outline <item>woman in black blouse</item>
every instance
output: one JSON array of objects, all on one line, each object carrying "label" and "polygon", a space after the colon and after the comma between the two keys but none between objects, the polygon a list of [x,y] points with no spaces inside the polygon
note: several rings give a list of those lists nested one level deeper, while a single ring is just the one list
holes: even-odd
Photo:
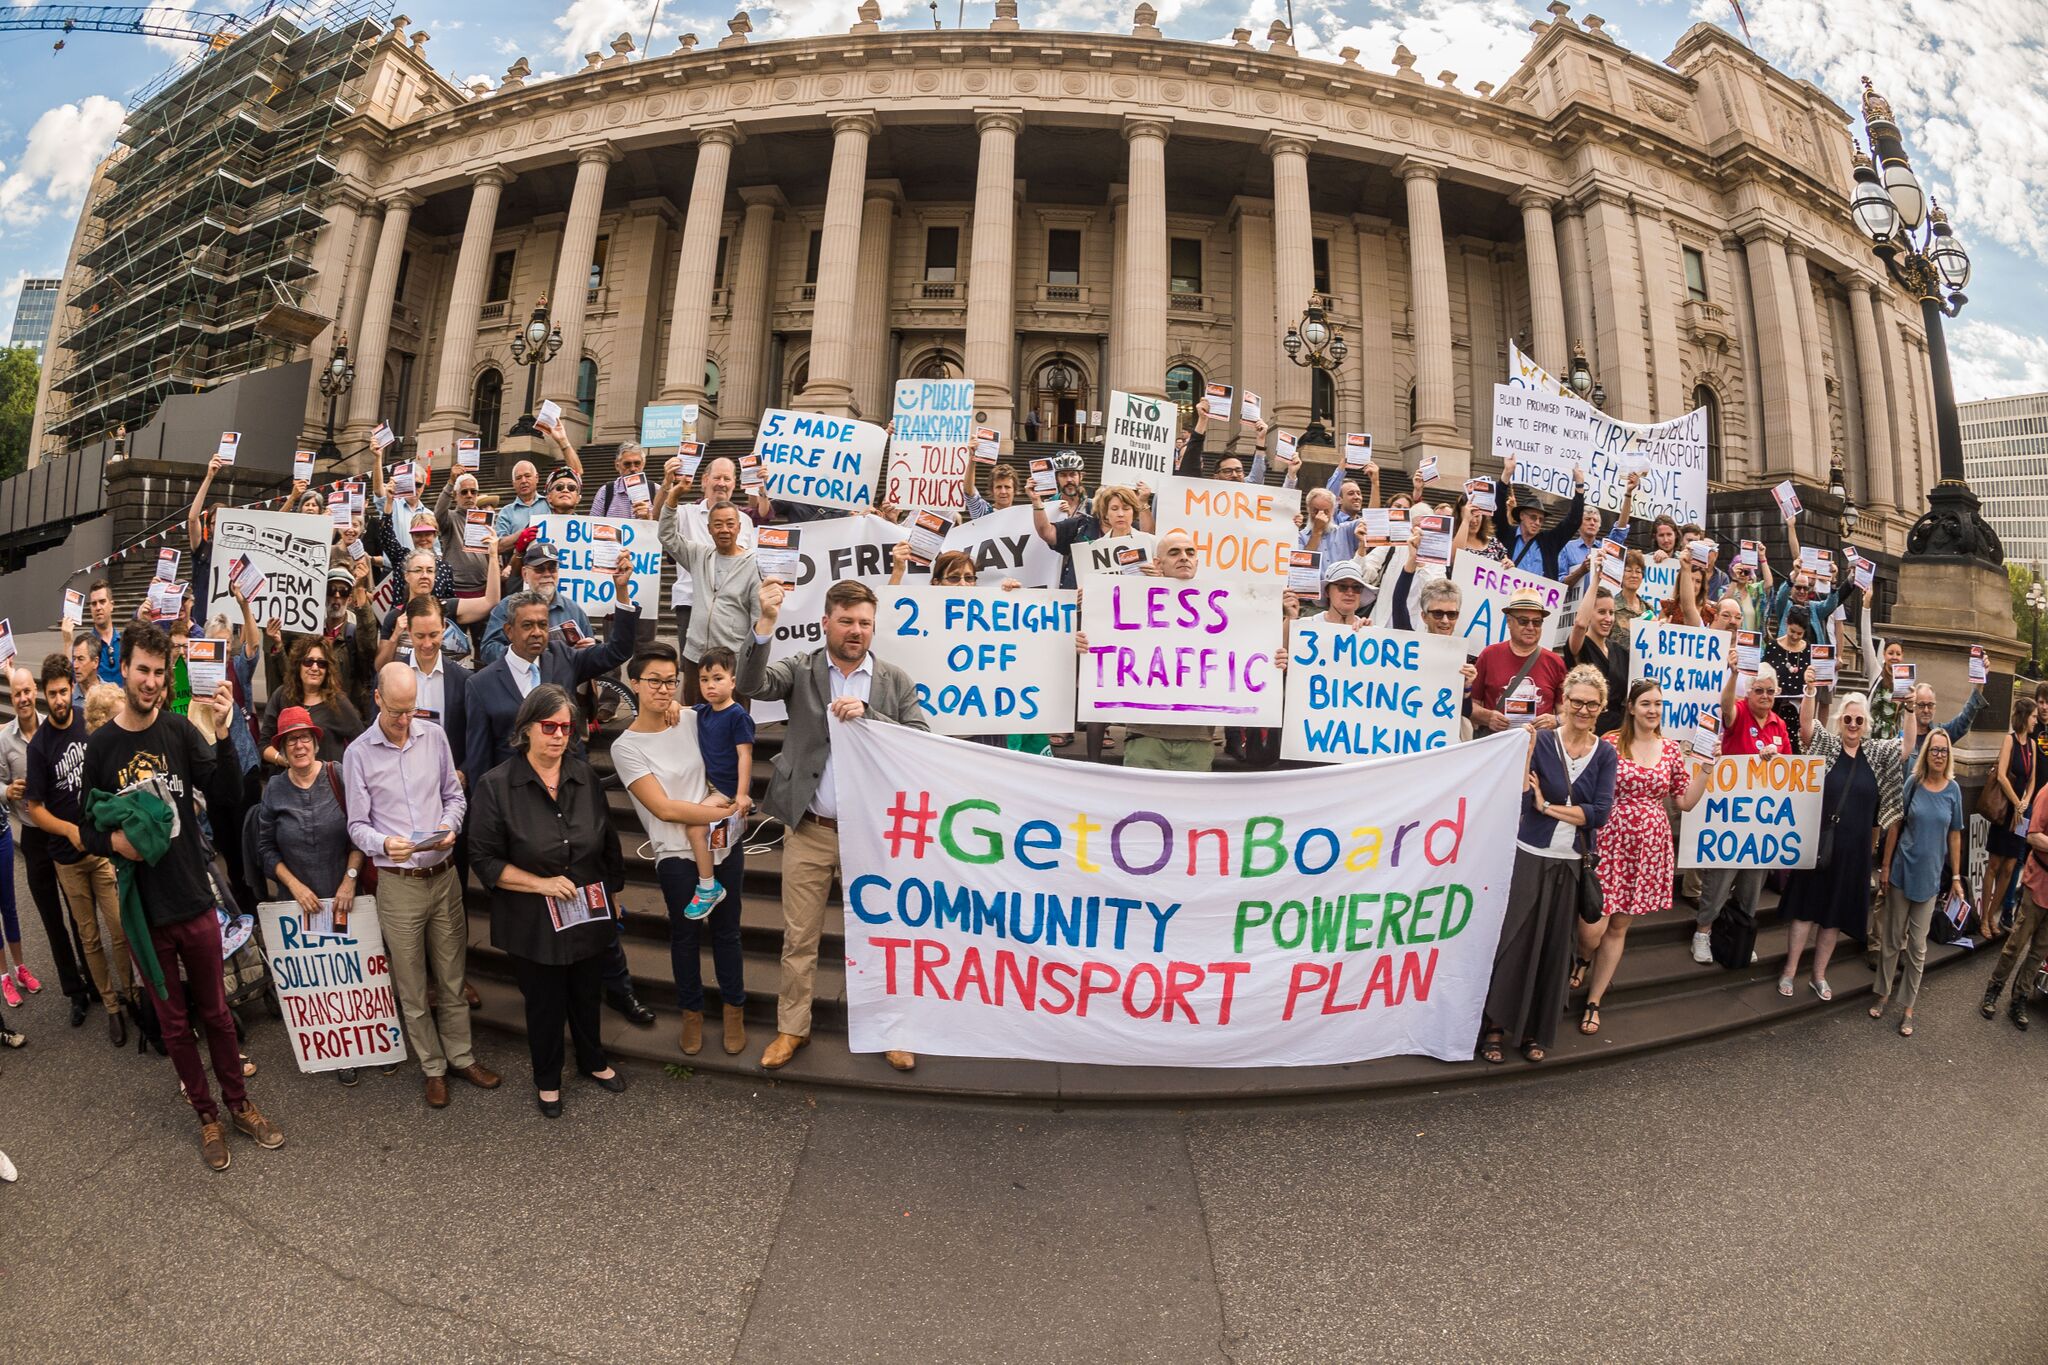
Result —
[{"label": "woman in black blouse", "polygon": [[[608,1091],[623,1092],[626,1083],[610,1064],[600,1037],[601,970],[614,932],[607,920],[610,897],[623,887],[623,858],[597,778],[584,760],[565,757],[575,719],[569,694],[558,685],[542,684],[529,694],[515,718],[512,758],[483,776],[472,798],[468,832],[471,864],[485,888],[498,892],[491,900],[491,942],[513,959],[522,991],[538,1107],[548,1118],[560,1117],[564,1019],[574,1041],[578,1069]],[[593,915],[585,909],[591,887],[606,893]]]}]

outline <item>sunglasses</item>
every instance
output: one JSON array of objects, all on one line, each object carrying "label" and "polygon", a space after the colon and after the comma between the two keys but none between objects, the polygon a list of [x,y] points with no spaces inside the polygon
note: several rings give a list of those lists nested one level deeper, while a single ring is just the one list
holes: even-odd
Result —
[{"label": "sunglasses", "polygon": [[1429,620],[1455,623],[1459,614],[1456,610],[1440,609],[1425,611],[1424,615]]},{"label": "sunglasses", "polygon": [[311,668],[326,669],[329,665],[327,659],[315,657],[309,657],[301,661],[301,668]]},{"label": "sunglasses", "polygon": [[1860,715],[1848,715],[1843,717],[1841,723],[1845,726],[1863,726],[1866,722],[1865,718]]},{"label": "sunglasses", "polygon": [[543,720],[535,723],[543,734],[550,736],[564,736],[570,732],[572,722],[566,721]]}]

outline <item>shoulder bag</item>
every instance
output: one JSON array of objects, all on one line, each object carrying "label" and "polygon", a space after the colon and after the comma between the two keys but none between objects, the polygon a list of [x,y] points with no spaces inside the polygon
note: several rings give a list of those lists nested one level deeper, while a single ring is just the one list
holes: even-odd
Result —
[{"label": "shoulder bag", "polygon": [[[1590,924],[1598,923],[1604,916],[1604,893],[1598,874],[1600,856],[1594,842],[1581,827],[1575,835],[1579,856],[1577,910],[1581,921]],[[1567,804],[1570,798],[1570,758],[1557,731],[1551,730],[1550,734],[1567,776]]]},{"label": "shoulder bag", "polygon": [[[377,866],[372,859],[366,857],[358,876],[358,893],[374,896],[377,886]],[[330,761],[323,764],[323,770],[337,802],[346,813],[346,799],[336,764]]]}]

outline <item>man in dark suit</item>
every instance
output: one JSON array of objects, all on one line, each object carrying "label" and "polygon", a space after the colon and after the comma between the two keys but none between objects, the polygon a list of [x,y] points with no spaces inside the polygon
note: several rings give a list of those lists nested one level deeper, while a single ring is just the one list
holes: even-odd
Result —
[{"label": "man in dark suit", "polygon": [[[522,703],[532,688],[546,682],[561,685],[573,693],[578,686],[620,666],[633,655],[641,614],[634,603],[631,556],[621,555],[614,573],[615,607],[604,643],[575,648],[549,633],[549,598],[528,590],[515,595],[507,602],[507,653],[475,674],[464,697],[466,731],[461,757],[469,790],[475,790],[483,775],[510,758],[513,724]],[[656,1016],[638,1000],[617,932],[604,970],[606,997],[612,1008],[638,1027],[652,1027]],[[581,726],[572,732],[570,754],[581,757],[585,747]]]},{"label": "man in dark suit", "polygon": [[[767,648],[785,594],[783,584],[763,582],[754,642],[737,687],[744,696],[787,702],[788,722],[763,806],[787,828],[781,873],[785,926],[777,1034],[760,1059],[764,1069],[779,1069],[808,1041],[818,947],[830,885],[839,872],[838,802],[831,771],[829,716],[845,720],[872,718],[923,730],[929,728],[912,680],[903,670],[873,657],[869,648],[875,629],[876,594],[857,579],[835,582],[825,595],[824,646],[769,665]],[[884,1058],[900,1072],[913,1069],[916,1057],[908,1051],[890,1050]]]},{"label": "man in dark suit", "polygon": [[430,594],[420,594],[404,604],[405,628],[402,639],[409,642],[409,661],[418,681],[415,719],[430,722],[440,726],[448,740],[454,765],[467,786],[469,775],[465,765],[467,694],[474,675],[461,664],[444,656],[443,645],[446,624],[443,604]]}]

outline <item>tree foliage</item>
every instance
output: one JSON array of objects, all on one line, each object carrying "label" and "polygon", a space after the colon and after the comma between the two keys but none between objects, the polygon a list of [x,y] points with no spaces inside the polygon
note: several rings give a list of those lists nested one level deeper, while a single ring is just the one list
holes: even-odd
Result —
[{"label": "tree foliage", "polygon": [[26,468],[40,373],[34,350],[17,345],[0,351],[0,478],[12,476]]}]

